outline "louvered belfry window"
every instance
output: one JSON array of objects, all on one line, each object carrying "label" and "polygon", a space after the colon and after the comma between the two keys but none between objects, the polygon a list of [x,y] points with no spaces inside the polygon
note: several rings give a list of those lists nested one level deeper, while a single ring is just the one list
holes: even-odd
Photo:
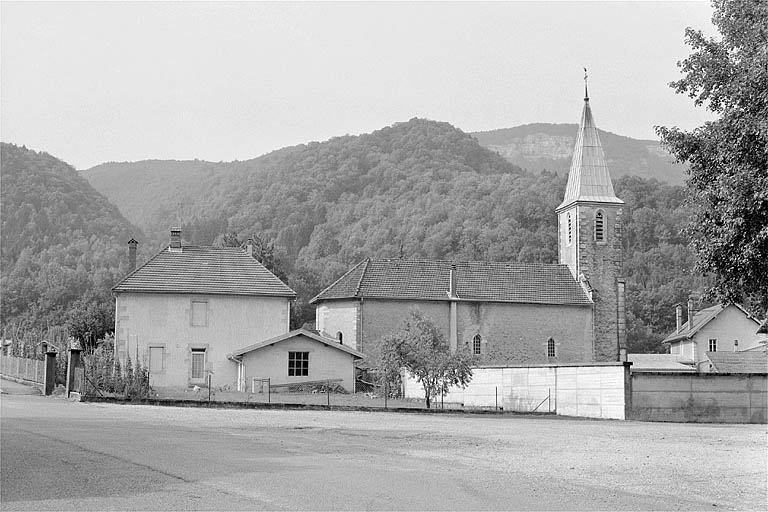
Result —
[{"label": "louvered belfry window", "polygon": [[569,212],[567,215],[567,226],[568,234],[567,232],[568,240],[568,244],[572,244],[572,224],[571,215]]},{"label": "louvered belfry window", "polygon": [[604,220],[602,211],[598,211],[595,216],[595,241],[604,241]]}]

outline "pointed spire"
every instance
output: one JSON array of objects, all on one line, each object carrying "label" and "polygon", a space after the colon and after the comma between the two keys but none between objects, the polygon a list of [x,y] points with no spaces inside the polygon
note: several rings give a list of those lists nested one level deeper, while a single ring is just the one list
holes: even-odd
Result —
[{"label": "pointed spire", "polygon": [[574,149],[564,200],[557,208],[557,211],[575,202],[590,202],[624,204],[615,194],[597,129],[591,111],[587,88],[587,76],[585,67],[585,94],[583,111]]}]

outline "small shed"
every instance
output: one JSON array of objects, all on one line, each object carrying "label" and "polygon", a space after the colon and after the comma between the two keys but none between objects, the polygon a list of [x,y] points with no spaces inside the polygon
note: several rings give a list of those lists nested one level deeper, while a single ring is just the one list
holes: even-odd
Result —
[{"label": "small shed", "polygon": [[327,337],[303,329],[299,329],[243,348],[230,354],[229,359],[238,364],[238,385],[240,391],[250,391],[255,383],[268,378],[271,385],[312,383],[331,380],[340,385],[349,392],[355,392],[355,362],[365,357],[363,353],[343,344],[339,340]]}]

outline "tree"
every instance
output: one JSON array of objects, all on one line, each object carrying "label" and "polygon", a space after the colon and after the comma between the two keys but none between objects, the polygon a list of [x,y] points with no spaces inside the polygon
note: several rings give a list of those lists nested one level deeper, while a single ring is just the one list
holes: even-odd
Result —
[{"label": "tree", "polygon": [[412,311],[409,318],[405,320],[403,327],[396,333],[384,338],[381,349],[383,371],[389,376],[403,368],[422,385],[425,393],[426,407],[430,408],[432,397],[445,396],[450,386],[466,387],[472,379],[472,357],[462,352],[451,353],[445,338],[435,325],[417,311]]},{"label": "tree", "polygon": [[690,56],[678,64],[685,77],[669,85],[678,92],[688,94],[697,106],[704,105],[719,118],[689,132],[677,128],[657,127],[657,132],[665,145],[679,161],[689,163],[688,193],[693,215],[685,231],[697,253],[696,270],[715,277],[709,294],[722,301],[743,301],[768,309],[768,43],[768,3],[755,0],[715,0],[713,22],[721,34],[720,38],[709,38],[689,27],[686,31],[686,40],[693,50]]}]

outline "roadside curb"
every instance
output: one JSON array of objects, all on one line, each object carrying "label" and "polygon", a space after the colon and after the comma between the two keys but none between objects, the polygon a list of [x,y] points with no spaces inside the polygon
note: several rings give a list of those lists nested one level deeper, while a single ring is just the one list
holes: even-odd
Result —
[{"label": "roadside curb", "polygon": [[424,414],[473,415],[500,416],[556,417],[555,413],[523,413],[511,411],[479,409],[466,410],[462,409],[437,409],[394,407],[379,407],[309,404],[275,403],[213,402],[194,400],[172,399],[128,399],[108,397],[80,396],[80,402],[87,403],[109,403],[121,405],[142,405],[199,408],[222,409],[247,409],[280,410],[336,411],[380,412],[389,413]]}]

